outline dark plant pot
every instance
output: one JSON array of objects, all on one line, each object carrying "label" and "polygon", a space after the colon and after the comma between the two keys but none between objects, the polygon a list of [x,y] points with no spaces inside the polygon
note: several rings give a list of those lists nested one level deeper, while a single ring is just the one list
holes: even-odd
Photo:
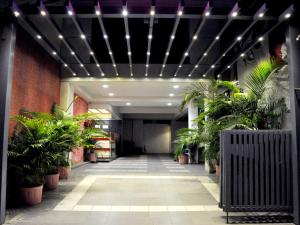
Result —
[{"label": "dark plant pot", "polygon": [[179,155],[178,158],[179,164],[188,164],[188,156],[183,154],[181,155]]},{"label": "dark plant pot", "polygon": [[97,157],[96,153],[90,153],[89,157],[89,161],[93,163],[97,162]]},{"label": "dark plant pot", "polygon": [[47,190],[53,190],[57,188],[59,179],[59,173],[55,174],[53,174],[47,175],[45,177],[45,186]]},{"label": "dark plant pot", "polygon": [[216,172],[216,176],[218,176],[218,178],[221,174],[221,167],[218,165],[216,165],[215,168]]},{"label": "dark plant pot", "polygon": [[58,169],[59,175],[59,179],[68,179],[69,175],[71,172],[71,167],[68,166],[68,167],[59,166]]},{"label": "dark plant pot", "polygon": [[24,201],[27,205],[32,206],[41,203],[42,199],[43,187],[43,185],[39,185],[41,186],[26,188],[21,188],[21,194]]}]

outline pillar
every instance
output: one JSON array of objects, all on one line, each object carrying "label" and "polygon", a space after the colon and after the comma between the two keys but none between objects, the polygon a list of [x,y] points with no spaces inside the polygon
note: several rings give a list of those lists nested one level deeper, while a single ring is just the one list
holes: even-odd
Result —
[{"label": "pillar", "polygon": [[12,76],[15,45],[16,34],[15,27],[11,19],[7,17],[0,16],[0,170],[1,174],[0,181],[0,224],[3,224],[5,220],[6,204],[6,189],[7,167],[7,156],[8,140],[9,130],[10,110],[10,106],[12,83]]},{"label": "pillar", "polygon": [[188,105],[188,128],[197,128],[197,124],[196,124],[192,121],[198,117],[198,106],[193,103],[195,102],[191,101]]},{"label": "pillar", "polygon": [[73,115],[73,111],[74,95],[74,87],[70,84],[72,83],[66,82],[61,82],[60,95],[60,105],[62,108],[64,110]]}]

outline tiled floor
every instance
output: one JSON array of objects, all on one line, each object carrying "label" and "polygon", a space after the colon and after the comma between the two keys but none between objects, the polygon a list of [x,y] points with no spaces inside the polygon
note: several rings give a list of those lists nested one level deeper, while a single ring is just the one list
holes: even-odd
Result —
[{"label": "tiled floor", "polygon": [[225,214],[217,207],[218,195],[219,191],[215,176],[209,176],[204,170],[203,165],[180,165],[169,156],[156,155],[152,156],[142,156],[119,158],[109,163],[88,164],[73,170],[71,179],[61,182],[59,188],[53,192],[45,192],[45,197],[43,203],[35,207],[20,209],[9,214],[6,224],[17,225],[97,225],[123,225],[194,225],[225,224]]}]

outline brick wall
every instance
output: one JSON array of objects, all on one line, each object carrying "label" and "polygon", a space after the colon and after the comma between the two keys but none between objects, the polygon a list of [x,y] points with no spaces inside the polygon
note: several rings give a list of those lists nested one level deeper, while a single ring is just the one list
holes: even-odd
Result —
[{"label": "brick wall", "polygon": [[[11,104],[10,115],[13,116],[19,114],[21,108],[25,108],[31,111],[47,112],[51,112],[52,104],[60,102],[60,65],[33,40],[26,32],[21,29],[18,29],[17,36],[15,54],[13,74]],[[13,120],[10,125],[10,131],[12,132],[14,124]]]}]

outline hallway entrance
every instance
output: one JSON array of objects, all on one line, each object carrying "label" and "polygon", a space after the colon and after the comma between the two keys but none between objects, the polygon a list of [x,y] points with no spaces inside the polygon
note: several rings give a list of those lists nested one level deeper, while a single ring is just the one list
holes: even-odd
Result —
[{"label": "hallway entrance", "polygon": [[208,176],[202,165],[179,165],[168,155],[140,155],[142,156],[121,157],[109,163],[88,164],[73,170],[72,177],[66,182],[61,183],[56,193],[48,192],[44,198],[48,199],[36,207],[20,209],[9,213],[6,224],[15,225],[30,225],[34,224],[53,225],[62,224],[117,225],[128,224],[132,225],[193,224],[224,224],[223,212],[217,206],[218,188],[215,175]]}]

